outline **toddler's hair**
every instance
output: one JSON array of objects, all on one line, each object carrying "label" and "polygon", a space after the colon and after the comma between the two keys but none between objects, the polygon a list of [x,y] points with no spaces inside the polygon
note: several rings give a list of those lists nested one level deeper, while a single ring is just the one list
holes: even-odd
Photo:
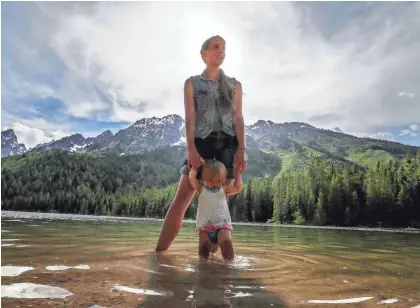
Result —
[{"label": "toddler's hair", "polygon": [[204,180],[208,180],[214,178],[216,175],[221,173],[225,175],[227,171],[225,165],[221,162],[217,160],[206,160],[204,166],[203,164],[202,173],[208,179],[204,179]]}]

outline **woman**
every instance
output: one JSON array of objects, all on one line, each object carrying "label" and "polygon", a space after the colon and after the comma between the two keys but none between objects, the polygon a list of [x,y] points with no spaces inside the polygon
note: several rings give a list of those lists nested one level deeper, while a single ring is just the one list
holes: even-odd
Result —
[{"label": "woman", "polygon": [[155,251],[166,251],[177,235],[182,225],[185,212],[191,202],[195,192],[190,183],[188,175],[191,167],[199,168],[203,164],[205,159],[216,159],[224,163],[227,169],[227,179],[233,180],[234,169],[241,173],[246,170],[244,122],[242,112],[242,88],[240,82],[226,76],[220,68],[225,56],[225,40],[219,36],[213,36],[204,42],[201,49],[201,56],[207,67],[201,75],[193,76],[187,79],[184,86],[184,98],[187,144],[187,158],[181,170],[181,177],[175,197],[166,215]]}]

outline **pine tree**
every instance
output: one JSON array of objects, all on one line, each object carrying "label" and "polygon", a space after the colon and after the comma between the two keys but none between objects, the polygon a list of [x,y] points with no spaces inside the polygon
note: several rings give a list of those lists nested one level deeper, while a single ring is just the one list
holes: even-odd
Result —
[{"label": "pine tree", "polygon": [[246,205],[247,221],[251,222],[253,221],[252,208],[253,207],[252,204],[253,203],[252,196],[252,179],[250,179],[247,181],[246,188],[246,196],[245,194],[246,201]]},{"label": "pine tree", "polygon": [[326,209],[327,219],[327,224],[343,224],[344,220],[344,211],[342,193],[342,183],[341,179],[339,175],[333,175],[331,180],[329,192],[328,197],[328,201]]},{"label": "pine tree", "polygon": [[325,210],[327,202],[327,199],[322,189],[319,194],[316,210],[315,215],[315,220],[316,224],[321,225],[325,225],[327,217],[326,216],[326,210]]}]

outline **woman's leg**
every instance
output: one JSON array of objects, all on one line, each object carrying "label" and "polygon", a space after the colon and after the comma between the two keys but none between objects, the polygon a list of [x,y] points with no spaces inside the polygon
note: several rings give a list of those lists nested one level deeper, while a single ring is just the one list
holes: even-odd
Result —
[{"label": "woman's leg", "polygon": [[195,191],[190,184],[188,176],[182,174],[180,180],[175,197],[170,206],[166,214],[165,218],[159,237],[158,242],[156,246],[156,251],[163,251],[167,250],[177,235],[182,225],[184,216],[186,211],[192,200],[194,196]]},{"label": "woman's leg", "polygon": [[[155,251],[163,251],[167,250],[177,235],[181,227],[185,213],[194,196],[194,190],[190,184],[188,174],[189,174],[188,161],[186,160],[181,170],[181,177],[175,197],[166,215],[156,247]],[[195,138],[195,145],[198,152],[203,159],[213,159],[213,144],[211,138],[203,139]],[[198,177],[199,179],[201,171],[199,168]]]},{"label": "woman's leg", "polygon": [[228,229],[221,229],[218,234],[218,243],[220,247],[222,255],[224,259],[230,261],[234,259],[234,252],[232,240],[232,231]]},{"label": "woman's leg", "polygon": [[227,170],[227,180],[226,185],[231,185],[234,180],[234,173],[233,168],[234,160],[234,156],[237,150],[237,142],[236,137],[233,137],[229,136],[227,137],[226,137],[224,142],[223,147],[218,153],[216,159],[220,160],[225,166]]}]

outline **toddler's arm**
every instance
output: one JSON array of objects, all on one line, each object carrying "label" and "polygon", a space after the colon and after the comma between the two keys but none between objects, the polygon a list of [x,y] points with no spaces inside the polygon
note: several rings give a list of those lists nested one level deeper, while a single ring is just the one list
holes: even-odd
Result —
[{"label": "toddler's arm", "polygon": [[226,195],[233,195],[237,194],[241,192],[243,186],[241,173],[240,172],[236,172],[235,177],[235,181],[234,186],[224,186],[224,191]]},{"label": "toddler's arm", "polygon": [[192,167],[189,173],[189,177],[190,183],[191,185],[198,194],[200,194],[202,190],[202,186],[198,180],[197,177],[197,169],[193,167]]}]

